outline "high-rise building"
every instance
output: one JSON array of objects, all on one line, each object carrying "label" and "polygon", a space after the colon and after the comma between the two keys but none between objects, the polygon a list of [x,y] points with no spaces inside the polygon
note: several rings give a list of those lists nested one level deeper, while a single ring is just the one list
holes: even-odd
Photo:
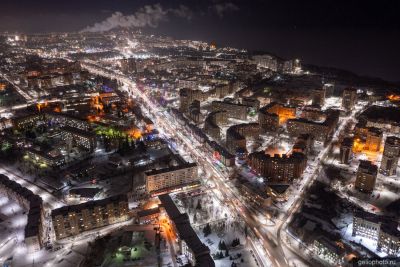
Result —
[{"label": "high-rise building", "polygon": [[229,118],[233,118],[241,120],[246,120],[247,118],[247,112],[248,106],[240,104],[238,104],[222,101],[213,101],[212,104],[212,110],[213,112],[220,111],[226,111]]},{"label": "high-rise building", "polygon": [[345,88],[342,95],[342,108],[348,111],[352,110],[355,105],[357,101],[357,89],[353,88]]},{"label": "high-rise building", "polygon": [[325,93],[325,88],[320,88],[312,91],[312,105],[317,105],[322,107],[324,105],[325,101],[325,97],[326,91]]},{"label": "high-rise building", "polygon": [[314,140],[313,136],[309,134],[303,134],[298,137],[297,138],[295,143],[292,148],[292,152],[304,153],[302,154],[307,155],[308,155],[309,152],[313,150]]},{"label": "high-rise building", "polygon": [[325,97],[331,97],[333,95],[334,91],[335,87],[334,89],[335,85],[332,83],[325,83],[323,84],[323,88],[325,91]]},{"label": "high-rise building", "polygon": [[277,71],[278,69],[278,62],[276,58],[270,55],[256,55],[254,56],[253,57],[253,62],[257,64],[258,67],[266,68],[271,70],[273,71]]},{"label": "high-rise building", "polygon": [[190,104],[189,109],[188,115],[190,119],[192,119],[193,122],[198,123],[200,120],[201,115],[200,108],[200,101],[196,100],[195,100]]},{"label": "high-rise building", "polygon": [[353,226],[352,235],[355,236],[359,236],[374,240],[378,240],[381,225],[381,221],[378,216],[372,213],[369,213],[362,210],[356,210],[353,215]]},{"label": "high-rise building", "polygon": [[306,106],[302,109],[300,117],[308,120],[315,121],[322,121],[326,119],[326,115],[325,112],[322,111],[320,106],[316,105],[312,105],[310,106]]},{"label": "high-rise building", "polygon": [[375,165],[370,161],[366,161],[362,160],[359,165],[357,173],[357,175],[355,183],[355,188],[360,191],[366,193],[371,193],[374,189],[376,181],[377,173],[377,166]]},{"label": "high-rise building", "polygon": [[272,131],[276,131],[280,125],[285,124],[288,119],[292,119],[296,117],[296,108],[294,107],[284,105],[276,102],[273,102],[263,107],[259,111],[259,118],[258,116],[260,127],[262,132]]},{"label": "high-rise building", "polygon": [[266,154],[262,151],[249,154],[248,160],[249,162],[249,166],[259,174],[262,176],[267,178],[269,182],[290,182],[300,177],[306,167],[307,157],[302,153],[293,152],[290,156],[284,155],[281,156],[277,154],[271,157],[270,155]]},{"label": "high-rise building", "polygon": [[352,156],[353,138],[346,137],[348,138],[344,138],[341,144],[340,149],[340,162],[343,164],[349,164],[350,161]]},{"label": "high-rise building", "polygon": [[235,155],[231,154],[227,149],[216,142],[208,139],[205,145],[206,149],[213,155],[213,159],[217,160],[223,164],[228,167],[236,165],[235,164]]},{"label": "high-rise building", "polygon": [[180,90],[180,106],[179,110],[184,113],[188,112],[190,104],[192,104],[193,101],[197,100],[201,102],[205,100],[208,97],[207,94],[200,90],[195,90],[188,88],[183,88],[181,89]]},{"label": "high-rise building", "polygon": [[366,138],[366,143],[364,149],[371,151],[378,152],[380,149],[383,136],[383,131],[378,128],[373,127],[369,127],[368,130]]},{"label": "high-rise building", "polygon": [[226,145],[227,149],[230,153],[235,154],[239,148],[245,151],[247,151],[246,144],[246,138],[250,137],[251,138],[258,138],[260,133],[260,128],[258,123],[249,123],[245,124],[239,124],[232,126],[227,130],[226,135]]},{"label": "high-rise building", "polygon": [[395,175],[398,164],[398,162],[400,154],[400,138],[394,136],[390,136],[386,138],[384,149],[382,159],[379,171],[383,174],[388,176]]},{"label": "high-rise building", "polygon": [[135,58],[124,58],[120,60],[121,70],[124,73],[135,73],[136,71],[136,62]]},{"label": "high-rise building", "polygon": [[316,140],[320,141],[324,141],[330,138],[333,134],[338,122],[339,118],[339,112],[336,110],[331,110],[326,113],[326,117],[325,121],[321,122],[317,122],[301,118],[297,119],[289,119],[287,122],[287,129],[288,133],[292,136],[298,136],[302,134],[311,134]]},{"label": "high-rise building", "polygon": [[396,222],[393,222],[389,223],[385,223],[381,225],[381,229],[379,233],[379,236],[377,246],[377,250],[385,253],[389,255],[390,256],[397,256],[400,252],[400,227],[398,223]]},{"label": "high-rise building", "polygon": [[209,114],[205,120],[204,125],[204,132],[214,139],[219,140],[220,140],[221,129],[220,126],[226,125],[228,116],[226,111],[215,111],[217,112],[213,112],[209,113]]}]

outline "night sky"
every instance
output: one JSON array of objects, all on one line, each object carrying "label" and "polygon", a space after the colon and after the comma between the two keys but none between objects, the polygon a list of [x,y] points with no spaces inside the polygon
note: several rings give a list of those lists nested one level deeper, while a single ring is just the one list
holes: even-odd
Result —
[{"label": "night sky", "polygon": [[160,4],[162,15],[156,23],[143,28],[145,32],[167,35],[177,38],[213,41],[220,45],[227,45],[235,47],[266,51],[285,58],[301,58],[304,62],[324,66],[331,66],[353,71],[359,74],[379,77],[393,81],[400,81],[400,1],[395,0],[391,1],[382,0],[376,1],[331,0],[319,1],[289,1],[285,0],[261,1],[251,1],[171,0],[166,1],[100,0],[70,0],[66,1],[56,0],[1,0],[0,31],[17,31],[29,33],[53,31],[78,31],[110,17],[114,12],[120,12],[124,15],[131,15],[146,5]]}]

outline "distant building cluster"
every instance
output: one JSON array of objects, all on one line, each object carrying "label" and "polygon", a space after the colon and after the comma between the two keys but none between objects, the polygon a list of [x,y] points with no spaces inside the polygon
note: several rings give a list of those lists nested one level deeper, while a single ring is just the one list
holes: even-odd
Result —
[{"label": "distant building cluster", "polygon": [[284,62],[279,61],[274,57],[270,55],[253,55],[252,57],[254,62],[256,63],[258,67],[269,69],[273,71],[281,71],[294,74],[299,74],[302,72],[301,65],[300,61],[298,59],[283,61]]},{"label": "distant building cluster", "polygon": [[[212,85],[211,84],[211,89],[204,91],[199,89],[185,88],[180,89],[179,93],[180,101],[180,106],[179,110],[184,113],[187,113],[191,104],[195,101],[199,101],[200,104],[210,98],[223,98],[231,94],[236,92],[239,88],[237,83],[230,81],[220,81],[222,82]],[[229,103],[219,102],[215,102],[213,107],[213,111],[220,110],[227,104],[229,108]],[[233,116],[243,117],[247,115],[239,112],[241,111],[237,111],[236,115]],[[235,111],[237,107],[234,106],[230,108]]]},{"label": "distant building cluster", "polygon": [[[27,83],[28,87],[34,89],[32,90],[48,90],[57,86],[64,85],[70,85],[76,83],[83,82],[87,80],[89,76],[88,72],[82,69],[79,62],[70,62],[66,61],[62,62],[61,61],[55,62],[45,62],[41,60],[33,60],[28,62],[28,65],[25,70],[25,74],[23,82]],[[40,94],[39,91],[36,93]]]}]

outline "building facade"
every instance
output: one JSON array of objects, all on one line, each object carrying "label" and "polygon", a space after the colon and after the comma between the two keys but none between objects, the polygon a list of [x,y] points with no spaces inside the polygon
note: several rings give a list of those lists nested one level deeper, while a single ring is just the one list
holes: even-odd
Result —
[{"label": "building facade", "polygon": [[129,212],[127,195],[117,195],[101,200],[91,201],[76,205],[66,206],[53,210],[52,209],[51,215],[56,238],[58,240],[68,237],[77,235],[83,232],[113,224],[115,223],[127,221],[129,219],[128,210]]},{"label": "building facade", "polygon": [[366,141],[364,149],[367,150],[375,152],[378,152],[380,149],[383,136],[383,131],[378,128],[372,127],[368,127],[368,133],[367,131]]},{"label": "building facade", "polygon": [[227,130],[226,137],[226,145],[227,149],[230,153],[235,154],[238,149],[241,149],[247,152],[246,143],[247,145],[246,138],[258,138],[260,133],[260,128],[258,123],[249,123],[247,124],[240,124],[232,126]]},{"label": "building facade", "polygon": [[349,111],[352,110],[357,102],[357,89],[353,88],[346,88],[343,90],[342,97],[342,107],[345,111]]},{"label": "building facade", "polygon": [[322,236],[314,240],[313,246],[313,250],[316,256],[323,261],[328,263],[332,266],[341,266],[344,261],[345,251],[343,248],[336,243]]},{"label": "building facade", "polygon": [[232,118],[242,120],[246,120],[247,118],[247,112],[248,106],[241,104],[237,104],[228,102],[218,101],[213,101],[212,104],[212,110],[213,112],[220,111],[226,111],[227,113],[228,118]]},{"label": "building facade", "polygon": [[221,130],[220,126],[226,125],[228,116],[226,111],[218,111],[214,112],[211,112],[207,117],[205,120],[204,125],[204,130],[206,134],[207,134],[214,139],[219,140],[221,139]]},{"label": "building facade", "polygon": [[317,105],[321,107],[323,106],[325,102],[325,98],[326,92],[325,88],[320,88],[318,89],[314,89],[312,92],[312,105]]},{"label": "building facade", "polygon": [[386,139],[383,152],[382,159],[379,171],[383,174],[387,176],[391,176],[396,174],[400,153],[400,138],[393,136],[388,136]]},{"label": "building facade", "polygon": [[302,153],[293,153],[289,156],[285,155],[277,155],[271,156],[261,151],[249,154],[248,161],[250,167],[262,176],[267,178],[271,182],[290,182],[301,177],[302,174],[306,167],[307,157]]},{"label": "building facade", "polygon": [[196,185],[199,183],[198,172],[198,168],[196,163],[188,163],[183,165],[179,166],[170,167],[157,170],[153,170],[145,172],[146,188],[147,193],[150,194],[155,195],[173,191],[188,186]]},{"label": "building facade", "polygon": [[302,134],[309,134],[313,136],[316,140],[321,141],[325,141],[329,139],[333,134],[338,122],[339,118],[339,112],[335,110],[327,111],[326,120],[322,122],[317,122],[301,118],[297,119],[289,119],[287,122],[287,130],[291,136],[298,136]]},{"label": "building facade", "polygon": [[258,118],[260,126],[262,132],[275,131],[279,128],[279,126],[283,124],[288,120],[296,117],[296,107],[287,106],[280,104],[276,102],[273,102],[265,106],[260,109],[258,114],[259,116]]},{"label": "building facade", "polygon": [[398,256],[400,252],[400,227],[399,223],[391,218],[378,215],[361,210],[356,210],[353,215],[353,229],[352,236],[359,236],[376,241],[377,250],[385,253],[390,256]]},{"label": "building facade", "polygon": [[344,138],[340,146],[340,163],[345,164],[349,164],[352,157],[353,138],[347,137],[348,138]]},{"label": "building facade", "polygon": [[355,188],[360,191],[366,193],[372,193],[372,190],[373,192],[375,186],[378,169],[376,165],[375,165],[370,161],[365,161],[361,160],[358,167],[356,179],[355,184]]},{"label": "building facade", "polygon": [[72,143],[84,148],[90,152],[94,151],[96,147],[96,136],[94,133],[83,130],[77,128],[66,126],[68,127],[65,127],[61,128],[61,138],[68,143],[72,144]]}]

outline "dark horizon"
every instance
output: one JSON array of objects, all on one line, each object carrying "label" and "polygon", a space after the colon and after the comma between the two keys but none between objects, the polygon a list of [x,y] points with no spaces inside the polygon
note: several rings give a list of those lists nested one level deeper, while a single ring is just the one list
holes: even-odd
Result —
[{"label": "dark horizon", "polygon": [[50,32],[68,32],[81,30],[105,19],[118,12],[122,12],[121,16],[130,16],[145,6],[161,5],[161,10],[150,10],[150,16],[157,16],[157,21],[145,21],[145,25],[140,26],[144,31],[180,39],[192,39],[210,42],[215,41],[218,46],[228,46],[253,50],[265,51],[284,58],[300,58],[305,64],[332,67],[350,71],[363,76],[377,77],[394,82],[399,82],[400,64],[400,39],[399,34],[400,24],[396,15],[400,9],[400,3],[391,1],[382,1],[378,5],[357,1],[328,1],[321,3],[287,1],[266,3],[262,1],[201,1],[181,1],[177,0],[165,2],[151,1],[135,1],[134,3],[120,0],[110,2],[105,0],[80,2],[75,0],[55,4],[51,1],[45,0],[33,2],[23,0],[18,3],[4,0],[4,15],[0,19],[0,31],[17,31],[25,33]]}]

